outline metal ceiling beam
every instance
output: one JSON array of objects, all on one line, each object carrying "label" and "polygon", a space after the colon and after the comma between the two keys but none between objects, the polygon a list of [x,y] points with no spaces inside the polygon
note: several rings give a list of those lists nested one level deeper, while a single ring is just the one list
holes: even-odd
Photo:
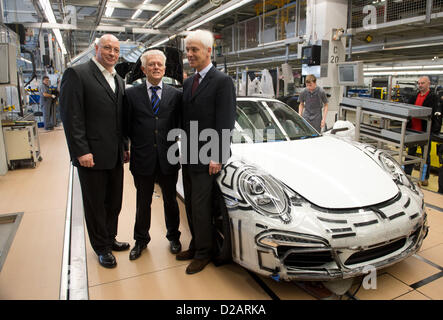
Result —
[{"label": "metal ceiling beam", "polygon": [[113,7],[119,9],[139,10],[138,9],[145,11],[152,11],[156,12],[160,11],[163,7],[162,5],[154,4],[140,4],[134,5],[134,3],[127,3],[127,4],[120,2],[109,2],[106,7]]},{"label": "metal ceiling beam", "polygon": [[97,16],[95,22],[95,26],[93,31],[91,31],[90,39],[90,43],[92,43],[96,33],[96,29],[99,25],[101,21],[101,19],[105,11],[108,0],[100,0],[98,9]]},{"label": "metal ceiling beam", "polygon": [[[111,7],[121,9],[128,9],[135,10],[140,9],[146,11],[152,11],[156,12],[160,11],[163,7],[162,5],[154,4],[143,4],[131,2],[126,2],[121,0],[117,2],[108,2],[107,7]],[[66,5],[71,5],[79,7],[97,7],[97,1],[85,1],[76,0],[72,1],[67,1]]]},{"label": "metal ceiling beam", "polygon": [[[21,23],[24,27],[31,28],[36,28],[51,29],[56,28],[62,30],[82,30],[81,28],[78,27],[74,25],[68,24],[57,24],[59,23],[53,24],[48,22],[44,22],[42,23]],[[91,28],[86,29],[86,27],[84,30],[91,30]]]},{"label": "metal ceiling beam", "polygon": [[69,24],[55,24],[44,22],[46,23],[23,23],[24,26],[28,28],[34,28],[51,29],[56,28],[62,30],[88,31],[92,31],[94,30],[102,32],[125,32],[129,31],[135,34],[146,34],[165,35],[170,35],[173,33],[166,30],[160,29],[141,28],[124,26],[101,25],[97,26],[77,26]]}]

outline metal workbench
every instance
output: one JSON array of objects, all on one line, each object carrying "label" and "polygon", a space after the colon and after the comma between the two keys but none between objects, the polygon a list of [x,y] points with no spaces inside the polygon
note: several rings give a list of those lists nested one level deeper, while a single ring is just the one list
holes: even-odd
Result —
[{"label": "metal workbench", "polygon": [[[390,149],[387,149],[390,153],[397,154],[400,165],[420,163],[420,179],[423,180],[423,168],[426,161],[426,156],[428,151],[431,126],[432,109],[427,107],[418,106],[402,103],[391,102],[372,98],[366,98],[358,97],[352,98],[344,97],[339,106],[339,110],[338,115],[340,120],[345,120],[347,111],[356,112],[355,125],[355,140],[359,141],[364,137],[378,142],[378,147],[385,148],[383,144],[391,145],[398,148],[398,153],[394,152]],[[427,132],[414,131],[406,128],[407,122],[412,118],[418,118],[427,121]],[[408,155],[405,148],[413,145],[420,145],[422,149],[422,157]],[[370,118],[379,120],[378,125],[374,125],[374,123],[364,118]],[[392,125],[393,120],[401,123],[401,127],[396,127]]]}]

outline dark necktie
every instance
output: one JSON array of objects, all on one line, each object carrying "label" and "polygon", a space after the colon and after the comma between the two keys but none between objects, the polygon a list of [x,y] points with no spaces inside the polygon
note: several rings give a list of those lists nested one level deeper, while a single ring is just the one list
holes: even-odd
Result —
[{"label": "dark necktie", "polygon": [[160,99],[158,95],[157,94],[157,90],[161,89],[160,88],[159,86],[151,86],[150,88],[152,92],[151,98],[151,102],[152,108],[154,114],[157,114],[159,109],[159,105]]},{"label": "dark necktie", "polygon": [[199,84],[200,74],[198,73],[196,73],[193,79],[192,90],[192,94],[193,96],[196,91]]}]

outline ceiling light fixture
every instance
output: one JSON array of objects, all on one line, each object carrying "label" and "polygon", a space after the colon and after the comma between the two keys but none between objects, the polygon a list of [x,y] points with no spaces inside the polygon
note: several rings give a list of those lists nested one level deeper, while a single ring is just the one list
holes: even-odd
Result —
[{"label": "ceiling light fixture", "polygon": [[153,44],[148,47],[151,48],[157,47],[169,41],[171,39],[168,37],[166,38],[156,42]]},{"label": "ceiling light fixture", "polygon": [[182,6],[176,10],[171,14],[157,24],[157,23],[153,25],[158,28],[159,27],[163,25],[191,6],[200,0],[190,0],[187,2]]},{"label": "ceiling light fixture", "polygon": [[[42,7],[46,17],[49,22],[50,23],[55,24],[57,23],[50,3],[49,0],[39,0],[40,4]],[[67,52],[63,42],[63,39],[60,30],[57,28],[53,28],[53,32],[63,55],[67,54]]]},{"label": "ceiling light fixture", "polygon": [[393,75],[391,76],[408,75],[438,75],[443,74],[443,70],[426,70],[425,72],[421,71],[402,71],[388,72],[390,71],[382,72],[364,72],[364,76],[366,77],[377,76],[388,76]]},{"label": "ceiling light fixture", "polygon": [[[132,15],[131,19],[135,19],[144,11],[141,9],[137,9],[133,15]],[[148,4],[146,3],[153,1],[151,0],[147,0],[143,1],[142,5]]]},{"label": "ceiling light fixture", "polygon": [[412,70],[416,70],[421,71],[419,70],[438,69],[443,69],[443,65],[418,65],[416,66],[403,66],[383,67],[368,67],[364,68],[364,72],[383,71],[401,71]]},{"label": "ceiling light fixture", "polygon": [[254,0],[241,0],[236,3],[232,4],[233,1],[231,1],[222,6],[217,9],[214,10],[209,13],[210,14],[213,12],[215,13],[204,18],[206,17],[204,16],[201,18],[204,19],[186,28],[188,30],[192,30],[206,23],[215,19],[216,18],[226,14],[236,9],[253,1]]},{"label": "ceiling light fixture", "polygon": [[105,16],[107,17],[111,17],[113,13],[114,9],[114,7],[107,7],[105,12]]}]

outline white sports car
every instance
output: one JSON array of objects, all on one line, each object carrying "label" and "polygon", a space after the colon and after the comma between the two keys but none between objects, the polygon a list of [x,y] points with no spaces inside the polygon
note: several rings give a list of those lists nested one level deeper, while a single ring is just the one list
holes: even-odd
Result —
[{"label": "white sports car", "polygon": [[238,97],[237,102],[237,119],[233,136],[232,155],[217,180],[222,195],[218,201],[215,222],[218,232],[218,260],[222,261],[231,258],[237,263],[257,273],[286,280],[313,280],[322,281],[354,277],[366,273],[368,265],[378,269],[397,263],[418,251],[428,230],[423,195],[419,187],[408,178],[395,160],[387,153],[372,146],[346,140],[331,133],[320,134],[286,104],[274,99]]}]

